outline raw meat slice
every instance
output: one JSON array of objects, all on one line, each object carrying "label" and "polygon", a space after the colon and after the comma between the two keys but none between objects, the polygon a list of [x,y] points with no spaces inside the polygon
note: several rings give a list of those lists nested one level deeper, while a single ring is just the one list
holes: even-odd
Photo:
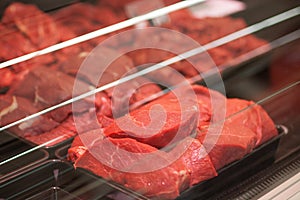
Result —
[{"label": "raw meat slice", "polygon": [[75,44],[75,47],[73,46],[70,48],[68,52],[62,52],[60,51],[55,54],[57,54],[56,56],[58,59],[58,64],[54,67],[58,70],[62,72],[71,76],[76,77],[76,76],[81,79],[85,81],[88,81],[89,79],[85,77],[85,76],[78,73],[78,71],[82,63],[86,58],[89,54],[89,52],[87,51],[81,50],[82,46],[83,45],[76,46]]},{"label": "raw meat slice", "polygon": [[[105,155],[101,155],[102,160],[108,159],[117,166],[118,169],[123,169],[124,171],[114,169],[102,163],[97,159],[81,146],[73,146],[69,151],[73,160],[76,160],[75,166],[87,169],[100,176],[106,179],[115,181],[125,186],[150,198],[169,199],[174,199],[185,189],[190,186],[213,177],[217,175],[213,165],[200,142],[192,138],[187,138],[169,152],[158,151],[157,149],[132,139],[126,138],[116,139],[109,138],[102,140],[97,140],[89,150],[93,152],[100,152]],[[165,167],[147,172],[138,172],[142,169],[159,166],[165,162]],[[138,153],[144,157],[137,162],[138,157],[136,155],[124,153],[117,149],[122,149],[134,153]],[[104,148],[109,146],[105,143],[109,141],[116,145],[116,149],[112,148]],[[99,134],[93,133],[88,133],[93,135],[95,142],[95,138],[100,138]],[[154,155],[147,154],[143,155],[140,153],[152,153],[154,152],[158,153]],[[153,161],[149,164],[149,159]],[[125,171],[129,169],[131,171]]]},{"label": "raw meat slice", "polygon": [[[48,106],[54,105],[64,100],[69,99],[72,95],[74,82],[74,78],[60,72],[55,71],[45,67],[41,66],[32,70],[28,73],[25,76],[22,80],[18,82],[11,88],[10,93],[17,96],[21,96],[30,100],[38,107],[44,108]],[[82,91],[80,92],[88,91],[88,85],[83,83],[80,84]],[[26,88],[23,86],[26,85]]]},{"label": "raw meat slice", "polygon": [[[146,78],[142,77],[138,77],[140,78],[135,79],[126,83],[131,84],[137,84],[137,82],[144,83],[146,84],[144,85],[140,85],[142,86],[138,88],[137,91],[134,92],[130,99],[130,104],[136,103],[141,101],[147,98],[160,92],[161,91],[160,87],[156,84],[152,82],[149,82]],[[129,86],[125,86],[128,88],[128,87],[130,88]]]},{"label": "raw meat slice", "polygon": [[[157,149],[148,145],[141,143],[137,142],[136,140],[127,138],[121,139],[106,138],[102,140],[98,140],[99,136],[93,134],[92,137],[94,138],[87,138],[91,141],[95,141],[95,143],[75,162],[75,167],[79,167],[86,168],[92,171],[96,174],[106,179],[111,180],[117,181],[119,183],[124,183],[123,176],[126,170],[130,170],[130,167],[137,162],[142,158],[143,153],[155,152]],[[97,154],[97,158],[96,158],[88,152],[91,151],[95,154]],[[86,135],[82,136],[86,138]],[[100,158],[101,162],[98,162]],[[123,171],[119,171],[120,168]]]},{"label": "raw meat slice", "polygon": [[44,48],[57,43],[60,39],[60,35],[58,31],[57,32],[57,27],[52,18],[38,9],[35,5],[16,2],[8,6],[5,11],[2,20],[2,22],[6,24],[15,24],[18,29],[31,40],[32,43],[39,48]]},{"label": "raw meat slice", "polygon": [[[116,51],[112,49],[108,48],[101,48],[100,52],[97,49],[96,54],[97,52],[96,58],[102,60],[103,63],[101,67],[101,72],[103,72],[102,76],[101,77],[97,77],[96,82],[92,78],[92,83],[97,83],[98,85],[99,86],[118,80],[122,77],[131,73],[135,72],[134,66],[131,59],[128,56],[124,55],[118,57],[117,56],[120,54]],[[92,71],[97,70],[99,71],[99,67],[98,69],[94,67],[94,68],[91,69]],[[111,59],[116,57],[117,58],[111,62]],[[90,74],[93,75],[93,73]]]},{"label": "raw meat slice", "polygon": [[199,114],[195,103],[191,103],[189,100],[180,102],[172,95],[166,95],[147,104],[133,111],[126,115],[115,120],[113,124],[104,129],[104,135],[112,137],[130,137],[135,138],[139,141],[160,148],[166,146],[173,140],[177,141],[189,135],[196,128]]},{"label": "raw meat slice", "polygon": [[[38,111],[49,107],[57,104],[65,100],[72,98],[73,90],[74,78],[64,74],[60,72],[55,71],[45,67],[39,67],[32,70],[28,73],[19,81],[14,83],[8,93],[14,96],[22,97],[28,99],[32,106],[34,106]],[[94,102],[92,99],[87,98],[77,102],[74,109],[71,104],[67,106],[59,108],[43,116],[50,120],[49,123],[44,123],[38,124],[39,120],[35,123],[31,122],[29,123],[25,122],[23,126],[25,133],[30,130],[33,134],[37,134],[49,131],[57,126],[61,122],[67,118],[72,112],[77,113],[82,113],[87,111],[95,107]],[[89,86],[85,83],[81,83],[82,89],[81,91],[82,93],[89,90]],[[96,105],[101,105],[100,101]],[[26,85],[26,88],[23,86]]]},{"label": "raw meat slice", "polygon": [[201,129],[196,138],[199,139],[206,149],[210,157],[212,162],[217,170],[234,161],[243,158],[247,154],[252,151],[255,147],[256,139],[256,134],[247,127],[237,125],[237,124],[226,123],[222,126],[211,126],[207,131],[207,128]]},{"label": "raw meat slice", "polygon": [[[177,161],[176,163],[157,170],[143,173],[125,172],[109,167],[101,163],[87,151],[75,162],[75,166],[87,169],[100,176],[108,180],[112,180],[125,186],[148,197],[152,197],[164,199],[173,199],[177,197],[182,190],[186,188],[189,177],[184,165],[181,160]],[[140,170],[149,167],[149,164],[146,153],[151,153],[155,152],[155,160],[152,160],[151,164],[155,165],[159,165],[164,162],[169,162],[165,152],[159,151],[155,148],[138,142],[135,140],[127,138],[121,139],[113,139],[105,139],[94,145],[92,149],[93,152],[102,152],[102,158],[110,159],[112,163],[119,168],[126,170]],[[118,151],[114,148],[104,148],[108,146],[104,142],[111,142],[117,146]],[[132,153],[131,154],[123,153],[119,150],[122,149]],[[142,155],[144,157],[138,157]]]},{"label": "raw meat slice", "polygon": [[227,114],[228,118],[227,121],[233,124],[238,124],[236,125],[244,126],[252,130],[256,135],[257,139],[256,146],[258,146],[275,136],[278,135],[276,128],[272,120],[261,106],[254,104],[254,102],[238,99],[227,99]]}]

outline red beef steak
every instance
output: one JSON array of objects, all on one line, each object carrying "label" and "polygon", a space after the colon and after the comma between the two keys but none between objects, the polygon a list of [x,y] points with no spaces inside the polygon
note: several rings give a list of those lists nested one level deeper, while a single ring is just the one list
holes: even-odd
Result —
[{"label": "red beef steak", "polygon": [[[126,138],[118,139],[107,138],[103,140],[98,140],[90,150],[94,153],[104,154],[96,158],[87,151],[76,160],[75,166],[87,169],[100,176],[106,179],[115,181],[150,198],[169,199],[174,199],[185,189],[189,186],[210,178],[216,176],[216,172],[204,148],[200,148],[202,143],[194,139],[188,137],[170,152],[164,152],[157,149],[146,144],[140,143],[133,139]],[[117,168],[113,168],[102,163],[98,160],[111,160],[110,164]],[[178,159],[170,160],[174,156],[178,153],[181,155]],[[150,169],[152,166],[154,169],[150,171],[140,172],[146,169]],[[109,147],[108,142],[116,146],[114,148]],[[122,149],[130,153],[130,154],[122,152]],[[162,167],[156,169],[154,168],[162,165]],[[151,164],[148,163],[151,159]]]},{"label": "red beef steak", "polygon": [[173,95],[171,94],[162,97],[134,110],[128,114],[115,120],[113,123],[104,130],[104,135],[111,137],[129,137],[136,138],[138,141],[149,144],[156,147],[161,148],[169,144],[173,139],[178,140],[188,136],[197,127],[198,113],[197,107],[194,102],[187,101],[181,102]]}]

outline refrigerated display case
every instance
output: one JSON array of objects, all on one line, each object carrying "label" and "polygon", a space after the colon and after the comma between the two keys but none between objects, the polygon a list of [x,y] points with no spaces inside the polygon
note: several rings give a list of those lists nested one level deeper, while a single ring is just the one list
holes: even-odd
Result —
[{"label": "refrigerated display case", "polygon": [[[298,1],[265,1],[199,0],[173,1],[169,0],[143,1],[35,1],[1,1],[0,44],[0,125],[0,198],[7,199],[297,199],[299,192],[300,110],[298,104],[300,97],[299,17],[300,9]],[[140,155],[154,151],[158,151],[159,157],[144,157],[139,165],[131,160],[132,156],[115,157],[121,147]],[[123,169],[116,169],[101,159],[102,152]],[[160,167],[151,171],[136,172],[126,171],[130,168],[146,169],[158,163]],[[116,143],[118,149],[103,149],[108,139]],[[146,137],[150,130],[154,130],[161,125],[163,130],[157,135]],[[153,128],[130,130],[138,124],[145,128],[152,122]],[[155,106],[157,102],[164,107],[165,115]],[[126,116],[135,116],[133,123],[126,121]],[[190,141],[182,153],[176,151],[184,146],[186,141]],[[199,157],[186,158],[189,151]],[[129,131],[119,130],[123,122]],[[183,127],[182,134],[172,134]],[[98,158],[93,150],[101,149]],[[200,164],[206,171],[194,168]],[[197,101],[192,107],[188,103]],[[168,165],[160,166],[167,160]],[[212,142],[213,148],[208,150]]]}]

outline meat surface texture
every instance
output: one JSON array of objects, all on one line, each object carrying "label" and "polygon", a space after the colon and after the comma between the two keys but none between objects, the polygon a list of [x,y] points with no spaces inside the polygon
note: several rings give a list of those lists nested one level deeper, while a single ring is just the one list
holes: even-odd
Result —
[{"label": "meat surface texture", "polygon": [[172,158],[173,156],[178,157],[178,155],[181,155],[175,163],[179,161],[183,163],[189,174],[189,186],[191,186],[211,178],[218,175],[217,174],[217,173],[214,166],[210,156],[208,154],[205,148],[201,143],[200,140],[195,139],[191,137],[187,137],[178,144],[175,148],[171,150],[168,156]]},{"label": "meat surface texture", "polygon": [[51,17],[44,13],[35,6],[34,5],[18,3],[12,3],[5,11],[2,20],[2,22],[9,25],[14,24],[22,33],[28,37],[33,44],[40,48],[44,48],[54,44],[60,41],[60,35],[58,31],[55,23]]},{"label": "meat surface texture", "polygon": [[247,154],[251,152],[255,148],[256,138],[256,134],[247,127],[240,126],[233,124],[229,124],[225,123],[223,127],[216,126],[209,130],[205,130],[204,133],[200,132],[197,137],[203,144],[207,150],[209,155],[216,170],[218,170],[230,163],[234,161],[238,160],[242,158]]},{"label": "meat surface texture", "polygon": [[189,102],[180,102],[172,95],[167,95],[130,112],[131,113],[117,119],[103,131],[105,135],[111,137],[129,137],[136,138],[137,140],[151,145],[160,148],[164,147],[170,143],[173,143],[189,135],[196,128],[198,116],[197,106]]},{"label": "meat surface texture", "polygon": [[229,122],[238,126],[244,126],[252,130],[256,135],[256,146],[258,146],[277,135],[277,131],[274,123],[266,112],[261,106],[254,104],[254,102],[238,99],[227,99],[227,110],[228,122]]},{"label": "meat surface texture", "polygon": [[[87,169],[100,176],[124,185],[129,188],[151,198],[160,199],[174,199],[185,189],[189,186],[216,176],[216,172],[204,148],[198,148],[202,145],[199,141],[191,138],[186,139],[180,145],[175,147],[172,151],[168,152],[161,151],[146,144],[140,143],[133,139],[126,138],[120,139],[110,139],[99,140],[99,143],[96,142],[90,150],[95,153],[98,152],[99,157],[97,158],[87,151],[75,162],[75,166]],[[151,167],[162,165],[161,169],[154,169],[148,172],[138,172],[142,170],[149,168],[149,159],[151,159]],[[172,162],[168,160],[178,153],[183,154],[180,158]],[[100,157],[103,160],[112,160],[111,166],[107,166],[103,162],[99,162]],[[108,142],[113,143],[115,148],[109,147]],[[130,154],[122,152],[122,150],[132,153]],[[165,166],[161,164],[166,163]],[[120,168],[125,170],[118,170]]]}]

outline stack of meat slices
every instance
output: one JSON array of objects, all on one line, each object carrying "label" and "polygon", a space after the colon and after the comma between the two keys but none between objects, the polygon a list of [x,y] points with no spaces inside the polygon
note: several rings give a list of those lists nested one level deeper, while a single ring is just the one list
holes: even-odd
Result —
[{"label": "stack of meat slices", "polygon": [[[221,94],[217,92],[195,84],[192,88],[196,98],[189,98],[186,88],[177,88],[181,93],[170,93],[132,111],[128,114],[111,121],[109,125],[101,129],[84,132],[77,136],[68,152],[68,158],[74,163],[75,167],[84,168],[108,180],[112,180],[148,197],[156,199],[174,199],[184,190],[191,186],[216,176],[218,170],[232,162],[241,159],[255,148],[278,134],[273,122],[263,108],[249,101],[237,99],[228,99]],[[225,122],[221,123],[222,112],[226,118]]]}]

